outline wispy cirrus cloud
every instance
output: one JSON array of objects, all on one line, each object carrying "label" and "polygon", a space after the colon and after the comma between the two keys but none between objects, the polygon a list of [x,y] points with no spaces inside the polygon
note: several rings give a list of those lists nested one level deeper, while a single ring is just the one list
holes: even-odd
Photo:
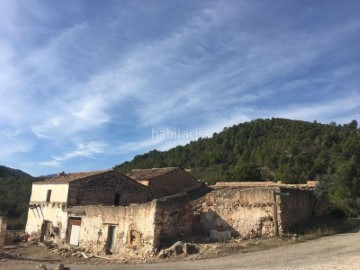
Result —
[{"label": "wispy cirrus cloud", "polygon": [[356,93],[348,93],[348,96],[322,103],[323,104],[313,103],[310,102],[306,104],[292,104],[283,110],[281,111],[273,112],[274,115],[285,118],[311,121],[316,120],[322,118],[328,122],[333,121],[338,121],[342,118],[344,114],[348,114],[350,117],[346,119],[346,122],[349,122],[354,119],[352,113],[353,109],[358,110],[360,109],[360,94],[355,92]]},{"label": "wispy cirrus cloud", "polygon": [[62,165],[62,163],[60,161],[56,160],[48,160],[50,161],[46,161],[38,162],[37,165],[38,165],[46,167],[61,167]]},{"label": "wispy cirrus cloud", "polygon": [[59,167],[64,164],[64,162],[81,157],[89,158],[94,159],[97,154],[102,154],[106,152],[107,144],[100,142],[90,141],[92,142],[90,142],[86,144],[80,143],[78,144],[76,149],[66,152],[61,156],[55,156],[50,159],[52,160],[38,162],[39,165],[50,167]]},{"label": "wispy cirrus cloud", "polygon": [[105,143],[101,142],[96,142],[92,141],[86,144],[80,143],[79,143],[76,150],[65,153],[66,154],[61,157],[54,157],[54,159],[59,161],[63,161],[75,158],[80,156],[85,157],[89,157],[91,158],[95,154],[103,153],[105,148],[108,146]]},{"label": "wispy cirrus cloud", "polygon": [[335,6],[329,2],[315,3],[311,6],[283,1],[275,3],[243,1],[173,2],[164,1],[155,7],[147,2],[124,1],[120,3],[104,3],[100,6],[84,1],[51,3],[32,1],[25,3],[15,1],[0,3],[0,94],[3,101],[0,110],[0,145],[4,150],[0,162],[14,167],[18,164],[28,164],[23,169],[36,173],[51,173],[51,168],[62,167],[66,170],[99,169],[117,164],[138,154],[155,148],[162,150],[189,142],[189,138],[152,138],[151,130],[179,129],[188,132],[198,129],[211,133],[221,131],[224,127],[256,118],[285,117],[313,121],[344,121],[359,115],[358,94],[359,49],[358,44],[360,21],[355,11],[359,4],[351,1]]}]

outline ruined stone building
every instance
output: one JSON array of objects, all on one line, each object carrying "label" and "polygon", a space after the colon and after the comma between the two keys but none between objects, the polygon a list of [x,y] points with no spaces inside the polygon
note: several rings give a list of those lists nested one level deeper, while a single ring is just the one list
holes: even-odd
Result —
[{"label": "ruined stone building", "polygon": [[149,201],[152,197],[148,188],[115,171],[101,171],[99,172],[73,173],[69,174],[62,173],[55,177],[33,183],[26,227],[26,232],[39,234],[41,240],[46,240],[61,241],[73,244],[77,244],[78,242],[81,219],[69,217],[66,209],[73,206],[84,205],[110,205],[125,206],[134,203],[141,203]]},{"label": "ruined stone building", "polygon": [[[43,241],[51,241],[61,244],[68,244],[85,248],[89,251],[99,254],[113,254],[117,256],[123,256],[130,254],[137,256],[144,256],[151,253],[168,243],[179,233],[190,234],[192,227],[192,223],[189,197],[185,194],[176,194],[169,197],[152,200],[152,194],[149,187],[115,171],[105,171],[67,174],[61,173],[55,177],[33,183],[26,228],[26,232]],[[176,187],[181,186],[186,189],[185,184],[189,183],[187,173],[182,179],[181,172],[176,172],[174,177],[178,183]],[[167,178],[168,184],[172,183],[171,179]],[[172,193],[177,193],[173,189]]]},{"label": "ruined stone building", "polygon": [[94,205],[90,206],[78,206],[67,209],[70,218],[76,218],[81,219],[79,246],[94,254],[111,254],[117,258],[142,257],[148,257],[155,254],[159,250],[167,245],[177,238],[179,234],[190,235],[192,228],[192,214],[189,203],[189,197],[185,194],[178,194],[167,197],[153,200],[149,202],[141,204],[134,204],[125,207],[105,206]]},{"label": "ruined stone building", "polygon": [[175,242],[179,236],[211,236],[212,240],[221,241],[234,237],[243,238],[280,235],[286,233],[293,224],[323,213],[324,208],[314,195],[314,182],[307,185],[286,185],[270,182],[218,183],[214,186],[207,187],[197,181],[194,177],[178,168],[164,168],[160,169],[134,170],[126,176],[114,171],[110,171],[70,174],[60,174],[56,177],[33,183],[26,231],[38,236],[42,240],[54,241],[60,244],[69,244],[81,247],[92,253],[99,254],[111,254],[116,257],[140,257],[154,255],[158,250]]},{"label": "ruined stone building", "polygon": [[150,188],[153,198],[159,198],[183,192],[187,192],[196,188],[200,187],[200,182],[189,173],[179,168],[175,167],[168,167],[166,168],[138,169],[133,170],[127,174],[127,176],[141,184],[142,184]]},{"label": "ruined stone building", "polygon": [[303,185],[287,185],[279,183],[267,182],[219,182],[214,186],[212,186],[211,191],[204,196],[192,201],[192,205],[194,226],[199,232],[205,233],[211,231],[230,231],[232,236],[245,238],[267,236],[277,236],[288,232],[291,227],[296,223],[308,220],[313,217],[325,214],[326,206],[322,201],[317,200],[314,192],[315,186],[313,182]]}]

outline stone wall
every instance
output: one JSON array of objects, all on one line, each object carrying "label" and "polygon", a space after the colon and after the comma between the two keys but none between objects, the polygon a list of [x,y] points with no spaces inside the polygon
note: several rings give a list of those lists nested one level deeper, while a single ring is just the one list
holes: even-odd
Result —
[{"label": "stone wall", "polygon": [[[148,203],[126,206],[128,207],[102,206],[79,206],[68,209],[70,216],[76,216],[81,217],[80,236],[79,246],[84,248],[90,252],[96,254],[106,254],[111,253],[118,257],[145,255],[151,254],[153,250],[154,222],[154,218],[156,206],[156,202],[153,201]],[[110,226],[114,227],[114,244],[111,248],[109,245],[109,232]]]},{"label": "stone wall", "polygon": [[[102,255],[111,254],[116,258],[145,257],[153,256],[155,252],[168,244],[173,244],[172,239],[176,239],[180,233],[189,234],[192,227],[191,210],[189,206],[189,198],[185,193],[180,195],[172,196],[142,204],[134,204],[125,207],[105,206],[76,206],[67,209],[70,217],[81,217],[81,222],[80,229],[79,246],[86,249],[90,253]],[[114,243],[111,247],[109,231],[114,230]]]},{"label": "stone wall", "polygon": [[308,220],[312,217],[321,214],[320,209],[323,210],[322,204],[318,202],[312,189],[269,187],[258,187],[250,188],[231,186],[225,186],[220,188],[216,188],[205,196],[192,202],[192,208],[195,214],[194,219],[194,230],[208,235],[211,230],[224,231],[230,231],[233,236],[237,236],[245,238],[257,236],[274,236],[288,232],[289,228],[296,223]]},{"label": "stone wall", "polygon": [[233,236],[237,236],[245,238],[264,235],[273,236],[275,231],[274,226],[274,189],[270,188],[250,188],[246,189],[234,188],[224,188],[214,190],[208,194],[203,198],[193,202],[193,209],[195,213],[194,224],[194,229],[207,234],[211,230],[226,231],[230,231]]},{"label": "stone wall", "polygon": [[166,197],[156,200],[156,206],[155,221],[154,223],[155,227],[154,246],[158,249],[165,247],[167,247],[175,242],[175,240],[181,236],[189,235],[192,231],[193,217],[189,196],[183,193],[175,195]]},{"label": "stone wall", "polygon": [[202,185],[192,175],[180,169],[177,169],[165,174],[155,177],[150,180],[148,185],[152,193],[153,198],[159,198],[175,194],[189,191],[194,189]]},{"label": "stone wall", "polygon": [[5,241],[5,234],[7,221],[6,217],[0,217],[0,253],[2,253],[4,249]]},{"label": "stone wall", "polygon": [[128,205],[131,203],[143,203],[151,200],[151,194],[149,189],[124,175],[121,174],[115,171],[110,171],[102,174],[91,176],[85,179],[81,179],[81,181],[74,181],[69,183],[69,190],[68,205],[113,205],[114,203],[115,194],[119,194],[119,205],[124,206]]},{"label": "stone wall", "polygon": [[6,230],[5,235],[5,245],[12,245],[17,242],[21,241],[22,237],[24,233],[24,230]]}]

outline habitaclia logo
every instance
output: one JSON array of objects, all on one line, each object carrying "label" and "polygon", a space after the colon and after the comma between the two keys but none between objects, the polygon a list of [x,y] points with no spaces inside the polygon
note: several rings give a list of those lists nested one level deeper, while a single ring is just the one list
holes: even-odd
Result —
[{"label": "habitaclia logo", "polygon": [[210,137],[208,131],[205,131],[197,128],[193,130],[187,131],[189,130],[173,129],[167,128],[163,130],[157,130],[153,128],[152,129],[152,139],[157,141],[162,140],[170,139],[175,140],[195,140],[201,137],[203,138]]}]

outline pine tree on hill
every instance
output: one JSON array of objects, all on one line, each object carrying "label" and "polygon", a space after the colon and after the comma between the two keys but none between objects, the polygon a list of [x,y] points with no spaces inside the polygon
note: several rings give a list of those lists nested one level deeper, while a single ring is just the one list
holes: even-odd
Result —
[{"label": "pine tree on hill", "polygon": [[190,169],[192,174],[202,181],[212,184],[218,181],[281,181],[287,183],[303,183],[308,180],[319,179],[326,182],[329,176],[337,180],[329,185],[321,185],[326,187],[325,193],[335,201],[343,201],[345,197],[353,200],[360,196],[360,131],[356,120],[344,125],[338,125],[333,122],[329,124],[274,118],[270,119],[260,119],[226,128],[221,133],[216,133],[210,138],[202,138],[183,146],[178,146],[167,151],[162,152],[155,150],[145,154],[136,156],[132,161],[128,161],[116,166],[117,170],[124,173],[136,168],[147,168],[173,166]]}]

